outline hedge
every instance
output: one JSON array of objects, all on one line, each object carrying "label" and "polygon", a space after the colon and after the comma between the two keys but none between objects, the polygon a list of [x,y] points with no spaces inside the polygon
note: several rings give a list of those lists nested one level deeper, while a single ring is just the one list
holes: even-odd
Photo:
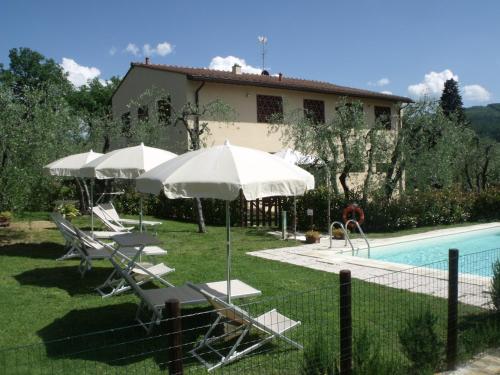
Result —
[{"label": "hedge", "polygon": [[[368,231],[391,231],[426,226],[431,226],[462,223],[472,221],[500,220],[500,189],[490,190],[480,193],[472,193],[451,189],[425,192],[414,191],[405,193],[400,196],[389,201],[375,196],[363,207],[366,218],[363,228]],[[196,221],[194,203],[193,199],[185,199],[169,200],[162,196],[144,198],[144,213],[162,218],[186,221]],[[297,198],[298,228],[302,230],[309,229],[310,225],[310,219],[306,214],[306,209],[314,209],[314,226],[323,231],[327,231],[327,191],[323,188],[319,188]],[[210,225],[223,225],[225,221],[225,207],[223,201],[210,199],[202,199],[203,210],[206,223]],[[131,190],[115,199],[115,204],[120,212],[131,214],[139,214],[139,195]],[[331,195],[331,221],[342,221],[342,211],[348,204],[353,203],[345,200],[344,196]],[[238,224],[240,217],[240,204],[238,200],[231,203],[232,221],[233,225]],[[283,198],[284,209],[288,210],[289,224],[293,209],[293,198]]]}]

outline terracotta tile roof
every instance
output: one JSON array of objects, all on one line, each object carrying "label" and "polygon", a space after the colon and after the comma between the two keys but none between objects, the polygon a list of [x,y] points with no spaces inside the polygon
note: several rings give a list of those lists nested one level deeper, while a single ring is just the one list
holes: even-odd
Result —
[{"label": "terracotta tile roof", "polygon": [[131,63],[131,69],[134,67],[141,67],[145,68],[185,74],[189,80],[200,81],[205,81],[229,84],[246,85],[282,89],[341,95],[363,98],[368,98],[383,99],[398,102],[413,102],[410,98],[400,96],[385,94],[378,92],[341,86],[326,82],[287,77],[270,76],[264,75],[243,73],[239,74],[235,74],[229,71],[222,71],[203,68],[183,67],[170,65],[135,63]]}]

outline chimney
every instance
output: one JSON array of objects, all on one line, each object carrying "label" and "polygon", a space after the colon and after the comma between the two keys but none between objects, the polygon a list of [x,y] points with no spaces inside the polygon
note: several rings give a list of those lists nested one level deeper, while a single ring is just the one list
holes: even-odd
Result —
[{"label": "chimney", "polygon": [[240,75],[241,73],[241,66],[237,64],[234,64],[232,67],[232,73],[235,74]]},{"label": "chimney", "polygon": [[280,72],[278,76],[279,81],[282,81],[283,74]]},{"label": "chimney", "polygon": [[146,65],[150,64],[150,58],[148,57],[145,58],[145,63]]}]

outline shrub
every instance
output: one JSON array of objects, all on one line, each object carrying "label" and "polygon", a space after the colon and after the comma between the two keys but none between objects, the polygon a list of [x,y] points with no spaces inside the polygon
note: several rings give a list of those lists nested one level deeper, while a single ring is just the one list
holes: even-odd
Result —
[{"label": "shrub", "polygon": [[460,357],[463,359],[468,359],[472,356],[485,350],[485,349],[497,347],[500,345],[500,315],[498,311],[487,311],[482,313],[472,314],[462,317],[459,327],[459,341]]},{"label": "shrub", "polygon": [[385,358],[376,342],[366,329],[363,329],[359,335],[354,337],[353,350],[353,357],[352,372],[356,375],[372,375],[376,374],[393,375],[401,374],[403,365],[399,364],[392,360]]},{"label": "shrub", "polygon": [[78,216],[80,214],[78,209],[76,208],[74,204],[70,203],[65,203],[67,204],[62,204],[58,206],[56,210],[68,220],[70,221],[74,218]]},{"label": "shrub", "polygon": [[4,212],[0,212],[0,221],[9,221],[11,220],[13,216],[11,212],[9,211],[2,211]]},{"label": "shrub", "polygon": [[[366,231],[393,231],[418,227],[454,224],[462,222],[500,219],[500,189],[492,189],[479,194],[453,189],[422,191],[408,191],[388,201],[382,196],[375,194],[369,202],[362,208],[365,212],[366,220],[362,227]],[[326,188],[320,187],[297,198],[297,225],[299,230],[309,230],[311,225],[310,219],[306,214],[307,209],[311,208],[314,212],[314,227],[322,231],[327,232],[327,212],[328,192]],[[157,197],[144,197],[144,213],[157,216],[165,219],[171,219],[196,222],[196,215],[192,199],[183,199],[169,200],[161,194]],[[207,224],[216,225],[223,225],[225,221],[225,206],[223,201],[211,199],[202,199],[204,217]],[[125,194],[116,198],[114,202],[119,211],[130,214],[139,214],[139,194],[135,192],[133,186],[127,185]],[[348,204],[361,201],[355,192],[353,201],[347,201],[343,195],[335,195],[332,191],[331,196],[331,221],[342,221],[342,211]],[[240,200],[231,201],[231,220],[233,224],[240,222]],[[283,208],[292,216],[293,210],[293,198],[282,197]]]},{"label": "shrub", "polygon": [[300,372],[301,375],[335,375],[339,374],[335,359],[336,357],[335,352],[324,338],[324,333],[319,332],[314,336],[318,338],[309,346],[304,349],[304,356]]},{"label": "shrub", "polygon": [[309,243],[314,243],[318,241],[319,241],[321,234],[320,236],[320,232],[314,230],[310,230],[305,233],[306,242]]},{"label": "shrub", "polygon": [[490,291],[492,302],[497,312],[500,312],[500,260],[496,260],[492,267],[493,271],[493,274],[490,287]]},{"label": "shrub", "polygon": [[436,331],[436,327],[437,317],[429,310],[427,310],[409,319],[405,326],[399,333],[399,339],[404,353],[411,362],[414,373],[433,373],[437,368],[440,363],[442,354],[442,343]]}]

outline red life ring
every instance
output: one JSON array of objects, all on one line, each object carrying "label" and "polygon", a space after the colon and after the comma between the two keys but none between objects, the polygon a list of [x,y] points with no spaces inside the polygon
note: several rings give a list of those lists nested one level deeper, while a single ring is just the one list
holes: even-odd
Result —
[{"label": "red life ring", "polygon": [[[356,213],[359,217],[357,220],[360,225],[364,223],[365,217],[364,211],[359,206],[352,204],[348,206],[343,210],[342,216],[344,223],[353,218],[356,219],[355,215]],[[352,229],[354,225],[353,223],[349,223],[348,228]]]}]

